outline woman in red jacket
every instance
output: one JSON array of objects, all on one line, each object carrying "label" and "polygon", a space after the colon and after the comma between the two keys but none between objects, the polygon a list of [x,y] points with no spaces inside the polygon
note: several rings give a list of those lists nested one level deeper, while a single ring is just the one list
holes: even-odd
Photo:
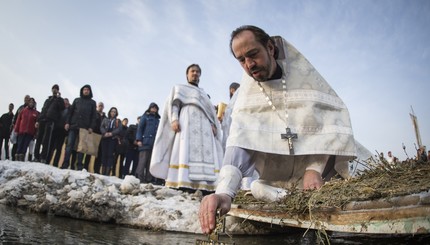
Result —
[{"label": "woman in red jacket", "polygon": [[30,142],[34,137],[36,133],[36,123],[39,113],[35,108],[36,103],[34,98],[30,98],[28,106],[23,109],[19,114],[15,125],[15,129],[14,129],[17,134],[17,152],[15,157],[17,161],[24,161],[26,152]]}]

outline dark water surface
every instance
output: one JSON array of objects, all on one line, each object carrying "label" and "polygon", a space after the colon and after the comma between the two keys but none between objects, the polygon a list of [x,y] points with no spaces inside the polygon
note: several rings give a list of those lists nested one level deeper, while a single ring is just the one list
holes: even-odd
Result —
[{"label": "dark water surface", "polygon": [[[0,204],[0,244],[195,244],[197,239],[203,240],[207,237],[200,235],[174,232],[154,231],[148,231],[140,229],[109,224],[85,221],[31,212],[13,207],[6,206]],[[231,239],[227,237],[222,237],[222,241],[229,243],[252,245],[257,244],[318,244],[318,239],[315,231],[308,231],[304,236],[304,230],[294,230],[288,234],[256,236],[235,236]],[[430,244],[430,235],[410,236],[365,236],[341,233],[329,233],[330,244]]]}]

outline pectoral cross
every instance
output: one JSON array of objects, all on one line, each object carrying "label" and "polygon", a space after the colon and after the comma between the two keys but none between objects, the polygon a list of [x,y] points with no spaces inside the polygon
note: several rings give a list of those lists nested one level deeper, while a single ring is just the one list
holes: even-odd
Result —
[{"label": "pectoral cross", "polygon": [[292,140],[295,139],[299,138],[298,137],[296,133],[292,133],[290,128],[286,128],[286,134],[281,134],[281,139],[286,139],[288,140],[288,144],[290,152],[290,155],[294,155],[294,149]]}]

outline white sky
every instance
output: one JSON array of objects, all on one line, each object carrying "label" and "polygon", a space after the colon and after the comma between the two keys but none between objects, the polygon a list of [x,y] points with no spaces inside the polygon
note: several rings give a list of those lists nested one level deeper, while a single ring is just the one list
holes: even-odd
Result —
[{"label": "white sky", "polygon": [[430,0],[381,0],[377,1],[331,0],[293,0],[289,1],[277,0],[174,0],[121,1],[117,0],[37,0],[0,0],[0,112],[5,113],[10,102],[15,103],[15,109],[22,104],[24,95],[29,94],[35,98],[40,109],[55,83],[59,84],[62,95],[73,101],[79,94],[79,89],[86,84],[92,85],[95,100],[104,102],[106,111],[113,106],[117,107],[121,118],[127,117],[132,124],[147,108],[150,102],[156,102],[162,108],[167,95],[174,84],[186,82],[185,69],[190,63],[198,63],[202,68],[201,86],[211,97],[214,104],[228,101],[228,85],[241,79],[242,69],[229,52],[229,37],[232,30],[244,24],[250,24],[262,27],[268,34],[282,36],[296,47],[320,72],[349,107],[355,138],[373,153],[391,151],[401,159],[407,158],[402,149],[403,142],[410,157],[414,155],[415,135],[409,115],[412,106],[418,118],[423,144],[429,146],[430,122],[429,106],[430,76]]}]

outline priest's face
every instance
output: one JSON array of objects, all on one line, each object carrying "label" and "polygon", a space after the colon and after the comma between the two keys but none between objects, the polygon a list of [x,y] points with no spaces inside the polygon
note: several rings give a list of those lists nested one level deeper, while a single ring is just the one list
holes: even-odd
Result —
[{"label": "priest's face", "polygon": [[245,30],[237,35],[232,42],[232,48],[234,55],[248,75],[252,77],[259,82],[263,82],[268,80],[274,73],[276,69],[276,62],[273,57],[274,51],[274,46],[270,42],[265,46],[256,40],[254,35],[251,31]]},{"label": "priest's face", "polygon": [[196,66],[191,66],[193,67],[190,67],[187,73],[187,79],[189,83],[193,83],[198,85],[199,84],[199,80],[201,73],[200,68]]}]

